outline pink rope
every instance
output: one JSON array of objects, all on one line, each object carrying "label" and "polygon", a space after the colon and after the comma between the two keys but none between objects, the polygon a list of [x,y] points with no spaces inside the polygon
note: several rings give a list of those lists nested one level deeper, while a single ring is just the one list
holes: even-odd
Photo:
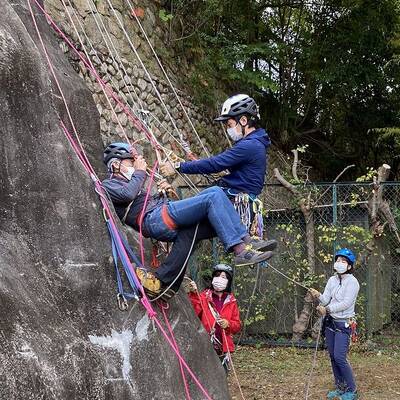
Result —
[{"label": "pink rope", "polygon": [[37,0],[26,0],[29,1],[33,1],[37,6],[43,13],[48,21],[67,44],[73,51],[81,60],[89,71],[93,74],[97,81],[104,89],[121,107],[124,112],[138,130],[145,134],[150,141],[153,147],[158,149],[159,145],[154,139],[150,133],[146,128],[141,121],[132,114],[129,109],[121,100],[116,93],[112,90],[111,86],[106,84],[99,75],[95,68],[90,65],[90,63],[74,45],[62,31],[47,12],[40,4]]},{"label": "pink rope", "polygon": [[[159,304],[160,309],[162,310],[163,316],[172,340],[173,342],[175,351],[180,353],[175,338],[173,334],[173,331],[166,314],[166,311],[169,307],[170,306],[164,307],[161,302]],[[188,383],[186,379],[185,372],[181,360],[179,360],[180,368],[181,373],[184,384],[185,390],[186,400],[191,400],[191,398]]]},{"label": "pink rope", "polygon": [[154,179],[154,175],[158,165],[158,161],[156,161],[151,171],[149,182],[143,206],[140,214],[139,221],[139,243],[141,255],[141,260],[143,265],[145,264],[144,255],[143,235],[142,230],[143,221],[148,202],[152,184]]},{"label": "pink rope", "polygon": [[[92,178],[95,185],[95,189],[99,196],[110,222],[111,228],[117,232],[116,238],[122,249],[128,261],[128,266],[131,272],[135,272],[133,267],[122,243],[122,241],[116,226],[113,215],[109,207],[107,198],[105,194],[104,189],[88,159],[80,141],[67,103],[61,87],[55,73],[54,68],[47,51],[37,25],[36,19],[31,6],[31,0],[27,0],[27,2],[35,28],[48,64],[58,89],[61,95],[69,118],[79,145],[75,141],[63,122],[61,120],[61,125],[68,140],[84,168]],[[174,342],[169,338],[167,333],[156,316],[156,313],[144,292],[144,290],[137,278],[136,273],[132,273],[135,281],[141,289],[143,296],[140,301],[149,315],[155,322],[165,338],[175,353],[180,362],[184,367],[205,396],[207,400],[212,400],[205,389],[201,384],[183,358],[177,348],[175,338]],[[52,24],[62,35],[67,42],[69,42],[67,38],[62,33],[54,23],[49,15],[41,6],[37,0],[33,0]],[[83,61],[79,52],[74,47],[74,49]],[[155,168],[153,168],[152,177],[154,177]],[[127,108],[123,105],[124,110]],[[144,128],[140,129],[145,132]],[[141,244],[141,252],[143,247]],[[103,85],[105,84],[100,79]],[[150,193],[148,189],[148,194]]]}]

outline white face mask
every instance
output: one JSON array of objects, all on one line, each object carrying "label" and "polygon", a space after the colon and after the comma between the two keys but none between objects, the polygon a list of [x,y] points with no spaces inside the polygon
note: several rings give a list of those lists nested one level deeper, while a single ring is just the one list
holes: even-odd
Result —
[{"label": "white face mask", "polygon": [[218,276],[219,277],[214,277],[212,281],[212,285],[215,291],[224,291],[226,288],[228,283],[228,279]]},{"label": "white face mask", "polygon": [[344,262],[340,261],[336,261],[334,264],[334,269],[337,273],[341,274],[345,273],[348,269],[348,264]]},{"label": "white face mask", "polygon": [[135,168],[133,167],[126,167],[126,171],[125,172],[121,172],[121,173],[124,177],[130,181],[135,171]]},{"label": "white face mask", "polygon": [[227,133],[231,138],[234,142],[238,141],[243,138],[243,134],[237,132],[236,127],[231,127],[226,129]]}]

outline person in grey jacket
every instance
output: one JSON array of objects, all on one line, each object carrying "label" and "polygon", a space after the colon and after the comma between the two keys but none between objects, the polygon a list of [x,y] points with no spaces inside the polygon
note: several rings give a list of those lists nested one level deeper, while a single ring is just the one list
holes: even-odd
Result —
[{"label": "person in grey jacket", "polygon": [[346,248],[342,248],[336,253],[334,267],[336,274],[330,277],[322,294],[315,289],[309,290],[313,298],[317,299],[320,303],[317,308],[318,313],[324,317],[323,329],[334,375],[336,389],[328,393],[327,398],[331,400],[335,399],[340,400],[352,400],[357,399],[357,391],[353,372],[347,358],[351,337],[352,323],[352,319],[355,315],[355,305],[360,286],[357,279],[352,275],[356,258],[353,252]]},{"label": "person in grey jacket", "polygon": [[[144,236],[160,241],[174,243],[171,251],[163,263],[153,272],[137,270],[138,276],[149,295],[157,295],[168,287],[174,291],[178,289],[182,281],[186,262],[193,248],[192,243],[196,243],[200,240],[218,236],[227,251],[231,251],[235,254],[234,263],[238,266],[251,265],[268,259],[274,254],[270,251],[265,251],[271,243],[259,239],[251,238],[247,232],[233,206],[220,187],[211,187],[192,197],[176,201],[171,201],[159,195],[150,196],[147,202],[145,185],[147,164],[143,157],[134,153],[132,147],[126,143],[111,143],[104,151],[104,161],[111,175],[102,182],[114,206],[116,212],[121,221],[139,231],[141,226]],[[163,188],[168,190],[167,186]]]}]

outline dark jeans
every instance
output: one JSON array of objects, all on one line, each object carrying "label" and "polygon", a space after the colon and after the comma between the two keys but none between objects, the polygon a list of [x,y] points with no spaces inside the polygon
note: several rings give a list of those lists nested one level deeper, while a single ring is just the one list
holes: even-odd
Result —
[{"label": "dark jeans", "polygon": [[350,365],[347,359],[347,354],[349,349],[351,332],[351,328],[346,326],[346,322],[331,321],[327,320],[326,324],[325,333],[326,343],[331,360],[331,363],[336,385],[338,389],[356,392],[356,386],[353,373]]},{"label": "dark jeans", "polygon": [[[196,226],[184,229],[178,231],[172,248],[169,254],[165,260],[155,272],[156,276],[163,282],[167,284],[171,283],[177,276],[182,268],[187,257],[188,257],[196,229]],[[199,241],[212,238],[216,236],[215,232],[211,226],[207,221],[202,221],[199,225],[191,255]],[[173,286],[173,289],[177,290],[180,286],[184,277],[186,269],[186,265],[179,277]]]},{"label": "dark jeans", "polygon": [[[227,250],[236,244],[240,243],[247,233],[231,203],[221,189],[216,187],[210,187],[192,198],[168,203],[168,213],[177,226],[176,230],[169,229],[164,223],[161,216],[161,206],[146,214],[143,224],[145,230],[151,238],[161,241],[174,242],[172,249],[165,261],[155,272],[156,276],[164,283],[171,283],[177,276],[188,256],[195,232],[197,223],[199,226],[195,240],[195,244],[202,240],[211,238],[218,235]],[[174,286],[175,289],[179,288],[184,276],[185,268]]]}]

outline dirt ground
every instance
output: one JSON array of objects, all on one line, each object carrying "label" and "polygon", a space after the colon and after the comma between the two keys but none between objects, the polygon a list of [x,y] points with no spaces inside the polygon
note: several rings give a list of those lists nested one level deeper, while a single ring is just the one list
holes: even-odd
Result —
[{"label": "dirt ground", "polygon": [[[233,357],[233,363],[246,400],[277,399],[294,400],[305,399],[305,389],[313,359],[313,349],[258,347],[243,346],[238,348]],[[367,344],[357,344],[352,347],[349,357],[355,373],[361,400],[400,400],[400,337],[393,339],[388,338]],[[310,386],[308,400],[326,399],[326,392],[332,388],[332,377],[328,353],[322,350],[317,353],[317,360]],[[232,370],[229,377],[229,384],[232,400],[242,400],[235,377]]]}]

